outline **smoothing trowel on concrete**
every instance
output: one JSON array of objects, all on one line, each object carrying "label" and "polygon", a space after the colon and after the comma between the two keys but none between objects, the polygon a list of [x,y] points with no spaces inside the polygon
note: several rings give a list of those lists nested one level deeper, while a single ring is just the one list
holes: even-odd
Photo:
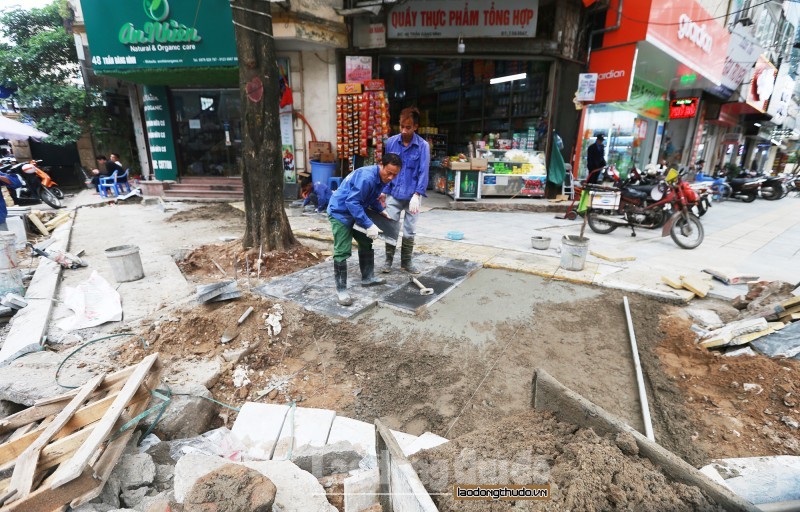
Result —
[{"label": "smoothing trowel on concrete", "polygon": [[[393,246],[396,246],[400,230],[400,222],[388,219],[374,210],[368,209],[366,212],[368,216],[380,231],[379,238],[386,243]],[[359,232],[366,233],[366,229],[356,224],[352,227]]]},{"label": "smoothing trowel on concrete", "polygon": [[239,328],[241,325],[247,318],[254,309],[251,305],[244,313],[243,313],[234,326],[227,327],[223,333],[221,337],[220,344],[227,344],[238,336],[239,332]]}]

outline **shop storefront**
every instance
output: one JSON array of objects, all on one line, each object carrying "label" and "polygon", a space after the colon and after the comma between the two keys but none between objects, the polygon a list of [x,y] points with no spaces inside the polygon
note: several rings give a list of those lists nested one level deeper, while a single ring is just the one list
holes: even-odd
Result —
[{"label": "shop storefront", "polygon": [[[604,35],[603,47],[590,53],[589,73],[596,73],[596,87],[593,99],[586,101],[580,131],[582,139],[574,156],[579,178],[586,177],[586,151],[599,133],[605,136],[606,161],[617,166],[623,174],[633,167],[641,168],[648,164],[664,161],[675,166],[692,164],[713,149],[714,144],[707,141],[714,129],[705,126],[708,105],[722,101],[717,95],[729,96],[732,91],[720,92],[730,37],[726,27],[715,22],[697,23],[693,20],[709,20],[713,18],[699,3],[692,0],[657,4],[653,2],[610,2],[606,24],[611,30]],[[622,21],[618,29],[614,29],[619,14]],[[649,20],[645,24],[634,20]]]}]

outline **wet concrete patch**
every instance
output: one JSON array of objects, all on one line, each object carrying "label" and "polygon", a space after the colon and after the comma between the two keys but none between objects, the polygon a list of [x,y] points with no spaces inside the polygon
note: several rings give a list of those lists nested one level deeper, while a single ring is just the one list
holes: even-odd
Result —
[{"label": "wet concrete patch", "polygon": [[[434,256],[426,254],[415,255],[414,264],[423,271],[417,278],[426,286],[434,289],[434,295],[420,296],[418,288],[410,282],[409,274],[400,270],[397,260],[390,274],[376,272],[376,276],[386,280],[386,284],[362,288],[357,254],[348,260],[348,290],[355,301],[352,306],[344,307],[339,305],[336,297],[332,263],[328,261],[292,274],[274,279],[254,289],[258,294],[274,298],[296,302],[312,311],[339,318],[350,319],[379,304],[414,313],[438,300],[480,267],[477,263]],[[380,268],[384,255],[382,251],[376,251],[376,268]]]}]

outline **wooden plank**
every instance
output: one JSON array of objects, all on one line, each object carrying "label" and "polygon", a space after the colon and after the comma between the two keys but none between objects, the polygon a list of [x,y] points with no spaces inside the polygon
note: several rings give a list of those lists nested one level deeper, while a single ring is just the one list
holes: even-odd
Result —
[{"label": "wooden plank", "polygon": [[681,279],[683,287],[694,293],[700,297],[705,297],[708,293],[710,291],[711,285],[707,282],[705,280],[699,279],[695,276],[687,276]]},{"label": "wooden plank", "polygon": [[51,440],[67,423],[105,378],[105,374],[101,374],[94,377],[82,387],[80,391],[70,402],[25,450],[16,461],[8,491],[17,491],[12,500],[23,499],[29,495],[33,486],[33,482],[41,451]]},{"label": "wooden plank", "polygon": [[792,308],[794,306],[800,306],[800,296],[797,296],[782,302],[781,305],[786,309]]},{"label": "wooden plank", "polygon": [[[67,436],[76,431],[101,419],[107,410],[116,398],[117,394],[112,394],[99,401],[86,406],[78,411],[73,417],[55,437],[56,440]],[[6,469],[26,448],[35,438],[43,428],[41,425],[37,430],[12,442],[8,442],[0,446],[0,470]],[[141,389],[130,403],[138,402],[150,395],[147,390]]]},{"label": "wooden plank", "polygon": [[135,395],[158,358],[157,352],[145,358],[137,365],[136,369],[101,420],[95,427],[89,437],[70,460],[60,465],[52,476],[51,485],[55,488],[63,485],[80,476],[92,457],[111,432],[115,423],[124,410],[128,403]]},{"label": "wooden plank", "polygon": [[680,277],[677,275],[668,275],[662,275],[660,280],[672,288],[677,289],[683,289],[683,285],[682,285]]},{"label": "wooden plank", "polygon": [[[0,420],[0,433],[2,433],[16,429],[20,427],[58,413],[68,401],[72,399],[77,393],[77,389],[65,394],[37,402],[34,406]],[[135,368],[135,365],[109,375],[106,378],[96,391],[95,395],[121,388],[132,373]]]},{"label": "wooden plank", "polygon": [[39,231],[43,235],[47,236],[51,235],[49,231],[42,222],[39,217],[32,212],[32,213],[28,215],[29,219]]},{"label": "wooden plank", "polygon": [[[15,501],[2,509],[3,512],[50,512],[71,501],[74,508],[91,500],[100,495],[104,486],[117,462],[124,452],[136,428],[130,428],[116,439],[110,442],[94,467],[86,466],[78,477],[57,488],[52,486],[52,476],[46,480],[24,500]],[[150,400],[142,400],[130,407],[129,415],[133,417],[145,411]],[[154,388],[159,383],[159,371],[150,374],[146,384],[150,388]],[[144,388],[145,393],[149,396],[149,392]]]},{"label": "wooden plank", "polygon": [[61,214],[60,214],[45,223],[45,227],[50,230],[68,220],[72,212],[66,212]]}]

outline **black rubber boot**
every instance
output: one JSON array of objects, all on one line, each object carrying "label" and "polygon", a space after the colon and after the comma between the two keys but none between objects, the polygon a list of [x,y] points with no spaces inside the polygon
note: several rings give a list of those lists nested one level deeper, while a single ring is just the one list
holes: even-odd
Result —
[{"label": "black rubber boot", "polygon": [[420,270],[415,267],[412,262],[412,256],[414,245],[414,239],[409,237],[402,237],[401,254],[401,269],[411,274],[420,274]]},{"label": "black rubber boot", "polygon": [[385,280],[374,277],[374,250],[369,249],[367,250],[358,250],[359,264],[362,276],[361,283],[362,286],[371,286],[385,284]]},{"label": "black rubber boot", "polygon": [[347,262],[345,261],[338,262],[334,261],[334,270],[338,303],[343,306],[352,306],[353,300],[347,291]]},{"label": "black rubber boot", "polygon": [[393,260],[396,250],[396,246],[388,244],[385,244],[385,248],[386,256],[384,265],[381,269],[381,273],[390,273]]}]

